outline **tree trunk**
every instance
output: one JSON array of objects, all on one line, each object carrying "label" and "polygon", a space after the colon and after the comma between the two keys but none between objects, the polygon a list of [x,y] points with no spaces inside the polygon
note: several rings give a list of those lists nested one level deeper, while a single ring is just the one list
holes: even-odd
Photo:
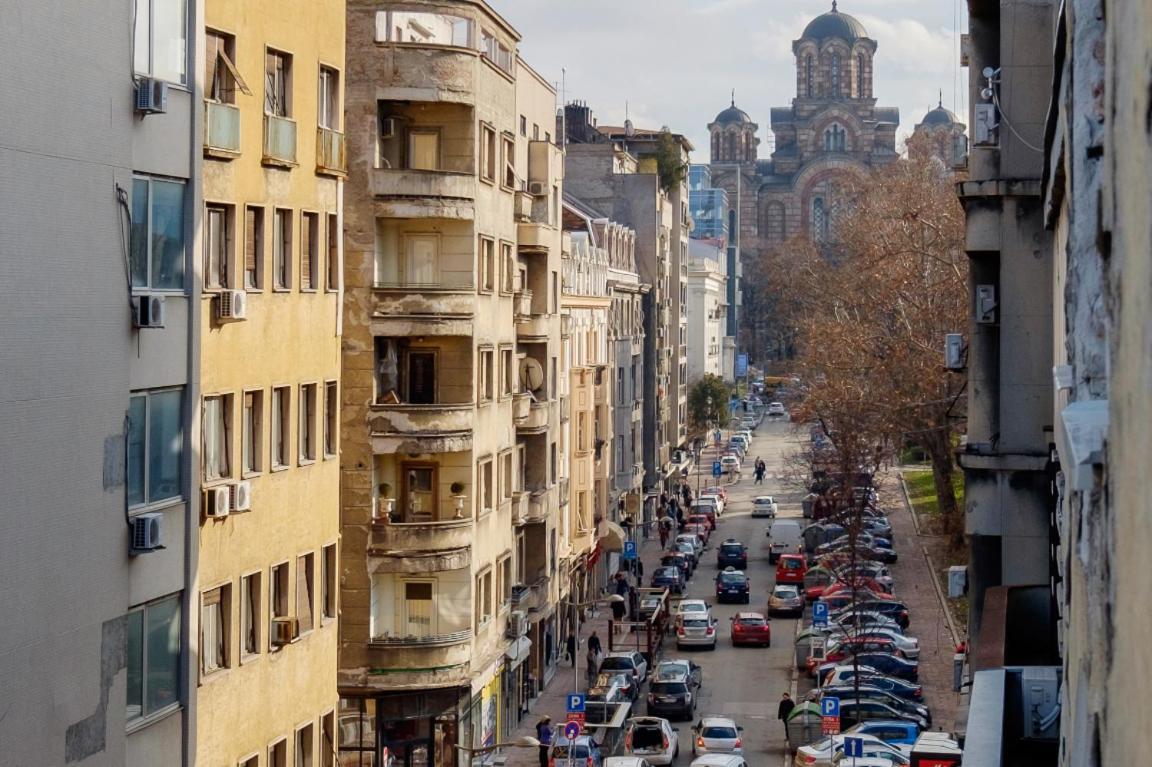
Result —
[{"label": "tree trunk", "polygon": [[929,433],[923,443],[931,463],[935,488],[944,532],[950,537],[953,546],[963,545],[963,519],[954,490],[953,480],[956,469],[953,457],[949,430],[938,430]]}]

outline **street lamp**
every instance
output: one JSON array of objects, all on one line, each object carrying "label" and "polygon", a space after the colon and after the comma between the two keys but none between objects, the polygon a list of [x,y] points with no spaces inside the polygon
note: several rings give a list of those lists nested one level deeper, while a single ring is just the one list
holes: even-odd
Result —
[{"label": "street lamp", "polygon": [[455,749],[467,753],[467,761],[468,767],[472,767],[473,760],[477,754],[486,754],[504,748],[537,748],[543,744],[536,738],[531,736],[520,736],[513,741],[501,743],[475,748],[459,744],[455,744]]},{"label": "street lamp", "polygon": [[[594,606],[600,604],[605,604],[624,603],[624,597],[618,594],[612,594],[603,599],[582,603],[569,602],[569,606],[574,608],[573,617],[574,628],[573,633],[578,642],[580,628],[579,623],[579,611],[584,608]],[[577,647],[573,653],[574,691],[579,691],[580,687],[579,684],[578,661],[579,653]]]}]

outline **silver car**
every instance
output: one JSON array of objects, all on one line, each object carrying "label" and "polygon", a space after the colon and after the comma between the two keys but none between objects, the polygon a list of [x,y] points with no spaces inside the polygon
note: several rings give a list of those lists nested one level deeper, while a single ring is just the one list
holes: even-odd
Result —
[{"label": "silver car", "polygon": [[704,647],[715,651],[717,643],[715,620],[708,615],[701,617],[689,613],[682,617],[677,628],[677,648],[682,649],[686,647]]},{"label": "silver car", "polygon": [[776,585],[768,599],[768,609],[769,615],[787,614],[792,615],[802,615],[804,610],[804,599],[797,586],[787,585]]},{"label": "silver car", "polygon": [[743,753],[742,730],[732,719],[721,717],[703,717],[693,729],[693,745],[692,750],[694,756],[709,753]]},{"label": "silver car", "polygon": [[871,626],[853,630],[846,630],[842,628],[833,628],[830,634],[833,639],[839,639],[847,637],[875,637],[888,639],[910,660],[918,660],[920,649],[918,639],[904,635],[898,627],[894,629]]}]

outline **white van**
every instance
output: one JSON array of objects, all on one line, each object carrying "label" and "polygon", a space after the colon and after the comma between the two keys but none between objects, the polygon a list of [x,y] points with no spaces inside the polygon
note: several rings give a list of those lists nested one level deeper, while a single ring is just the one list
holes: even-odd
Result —
[{"label": "white van", "polygon": [[770,542],[769,562],[774,564],[782,553],[794,553],[800,550],[802,543],[802,527],[801,520],[794,519],[777,519],[773,521],[767,530],[767,536]]}]

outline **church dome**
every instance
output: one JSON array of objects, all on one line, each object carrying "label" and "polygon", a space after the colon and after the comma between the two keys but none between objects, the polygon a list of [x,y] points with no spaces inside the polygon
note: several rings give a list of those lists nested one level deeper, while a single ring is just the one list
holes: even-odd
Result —
[{"label": "church dome", "polygon": [[931,110],[924,116],[921,124],[928,126],[948,126],[958,124],[959,121],[954,113],[943,107],[941,103],[938,107]]},{"label": "church dome", "polygon": [[858,39],[867,37],[867,32],[861,23],[852,16],[838,11],[836,2],[834,1],[830,12],[821,15],[812,20],[803,31],[802,38],[807,39],[822,40],[832,38],[839,38],[849,42],[853,42]]},{"label": "church dome", "polygon": [[736,107],[733,100],[732,105],[721,112],[716,116],[714,122],[721,125],[751,123],[752,121],[749,115],[742,110]]}]

